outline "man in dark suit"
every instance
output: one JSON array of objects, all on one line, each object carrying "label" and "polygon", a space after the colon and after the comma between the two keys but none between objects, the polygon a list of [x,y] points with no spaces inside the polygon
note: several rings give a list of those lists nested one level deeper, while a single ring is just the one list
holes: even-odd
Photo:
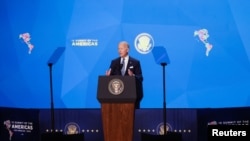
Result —
[{"label": "man in dark suit", "polygon": [[129,55],[129,48],[130,50],[129,44],[125,41],[121,41],[118,45],[118,49],[119,57],[116,58],[112,60],[110,66],[109,70],[106,71],[106,76],[115,75],[123,75],[135,77],[138,80],[137,87],[138,88],[140,89],[137,96],[138,98],[138,100],[136,104],[136,108],[140,108],[139,104],[143,96],[142,88],[142,84],[143,78],[142,71],[140,63],[140,61],[130,56]]}]

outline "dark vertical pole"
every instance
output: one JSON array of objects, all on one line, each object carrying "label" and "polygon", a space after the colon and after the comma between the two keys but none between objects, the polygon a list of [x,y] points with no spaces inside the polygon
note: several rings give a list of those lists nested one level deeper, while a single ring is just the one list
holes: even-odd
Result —
[{"label": "dark vertical pole", "polygon": [[55,125],[54,110],[54,106],[53,93],[53,89],[52,74],[52,65],[56,63],[64,51],[65,49],[65,47],[58,47],[54,52],[48,61],[48,65],[50,70],[50,88],[51,104],[51,128],[53,133],[55,130]]},{"label": "dark vertical pole", "polygon": [[51,105],[51,128],[53,133],[55,130],[55,125],[54,114],[54,110],[53,95],[53,88],[52,73],[52,63],[49,63],[48,65],[50,69],[50,91]]},{"label": "dark vertical pole", "polygon": [[161,64],[163,68],[163,114],[164,128],[164,134],[165,136],[167,132],[166,129],[166,124],[167,120],[166,109],[166,89],[165,84],[166,86],[165,81],[165,69],[166,63],[161,63]]}]

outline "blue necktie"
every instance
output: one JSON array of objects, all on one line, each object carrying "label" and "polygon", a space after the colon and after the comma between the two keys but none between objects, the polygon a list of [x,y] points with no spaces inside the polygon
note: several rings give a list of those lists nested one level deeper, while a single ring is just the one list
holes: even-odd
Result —
[{"label": "blue necktie", "polygon": [[122,58],[122,62],[123,66],[122,67],[121,72],[124,77],[125,73],[125,58]]}]

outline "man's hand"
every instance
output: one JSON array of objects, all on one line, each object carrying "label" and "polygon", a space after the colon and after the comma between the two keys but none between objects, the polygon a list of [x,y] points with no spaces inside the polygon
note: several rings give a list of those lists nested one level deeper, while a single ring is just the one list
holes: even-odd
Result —
[{"label": "man's hand", "polygon": [[111,67],[110,69],[106,71],[106,76],[110,76],[111,72]]},{"label": "man's hand", "polygon": [[129,68],[128,71],[129,76],[135,76],[135,75]]}]

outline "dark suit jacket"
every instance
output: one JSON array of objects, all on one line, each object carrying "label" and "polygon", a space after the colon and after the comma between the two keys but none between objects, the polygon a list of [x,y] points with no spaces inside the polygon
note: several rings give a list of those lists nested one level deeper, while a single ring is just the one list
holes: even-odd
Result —
[{"label": "dark suit jacket", "polygon": [[[125,75],[128,75],[128,69],[129,69],[134,73],[136,78],[141,81],[143,80],[142,72],[140,62],[136,59],[132,57],[129,56],[128,64],[127,65]],[[122,64],[121,63],[121,57],[120,57],[113,59],[110,65],[111,70],[111,74],[109,75],[121,75]]]},{"label": "dark suit jacket", "polygon": [[[135,104],[136,109],[139,109],[140,107],[140,102],[143,97],[143,88],[142,84],[143,78],[142,71],[140,63],[140,61],[134,58],[129,56],[129,58],[126,69],[125,75],[128,75],[128,69],[130,69],[135,75],[136,80],[137,78],[136,88],[137,86],[137,100]],[[119,57],[112,60],[110,65],[111,71],[110,75],[122,75],[121,72],[121,71],[123,64],[121,64],[121,57]]]}]

